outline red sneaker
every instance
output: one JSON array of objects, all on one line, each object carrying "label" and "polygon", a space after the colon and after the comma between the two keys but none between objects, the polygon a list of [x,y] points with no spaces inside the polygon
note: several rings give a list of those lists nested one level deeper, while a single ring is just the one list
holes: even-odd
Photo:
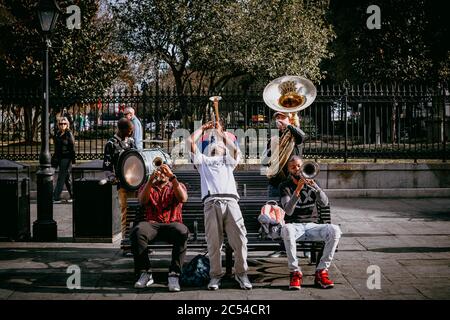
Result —
[{"label": "red sneaker", "polygon": [[296,290],[300,290],[302,281],[302,275],[299,271],[295,271],[295,272],[290,273],[290,282],[289,289]]},{"label": "red sneaker", "polygon": [[317,270],[315,274],[315,285],[320,287],[323,289],[333,288],[334,286],[334,284],[332,280],[330,280],[328,273],[329,272],[325,269],[321,269],[323,270]]}]

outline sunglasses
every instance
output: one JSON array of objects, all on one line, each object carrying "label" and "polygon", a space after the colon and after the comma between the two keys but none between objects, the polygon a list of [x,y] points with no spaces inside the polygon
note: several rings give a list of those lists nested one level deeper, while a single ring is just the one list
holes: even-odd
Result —
[{"label": "sunglasses", "polygon": [[60,127],[62,125],[67,125],[67,123],[59,123]]}]

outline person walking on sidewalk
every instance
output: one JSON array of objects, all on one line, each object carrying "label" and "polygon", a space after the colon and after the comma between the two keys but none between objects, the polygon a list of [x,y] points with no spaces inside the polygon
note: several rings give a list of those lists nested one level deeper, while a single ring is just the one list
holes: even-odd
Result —
[{"label": "person walking on sidewalk", "polygon": [[292,156],[288,162],[288,170],[290,174],[290,178],[285,182],[280,185],[281,202],[285,213],[285,224],[282,228],[281,233],[285,245],[288,261],[288,266],[290,273],[290,282],[289,289],[300,289],[302,282],[302,274],[298,264],[296,242],[298,239],[313,241],[322,241],[325,243],[322,257],[317,265],[315,275],[315,285],[324,288],[332,288],[334,285],[333,281],[329,279],[328,270],[330,266],[341,235],[341,231],[339,226],[331,224],[319,224],[315,223],[317,219],[313,215],[313,210],[317,203],[322,206],[328,205],[328,198],[321,188],[317,184],[313,179],[304,179],[300,174],[300,172],[303,161],[299,156]]},{"label": "person walking on sidewalk", "polygon": [[72,187],[71,172],[72,166],[75,162],[75,158],[74,137],[69,127],[69,121],[65,116],[58,119],[58,131],[54,137],[55,151],[51,161],[53,168],[59,168],[57,181],[53,195],[53,203],[62,203],[61,196],[64,184],[65,184],[70,197],[67,201],[72,203]]},{"label": "person walking on sidewalk", "polygon": [[[190,137],[191,149],[191,157],[200,175],[202,200],[204,204],[205,229],[207,246],[210,263],[210,281],[207,289],[214,290],[219,289],[222,272],[221,250],[224,238],[224,230],[227,235],[229,243],[235,254],[235,278],[242,289],[253,289],[247,275],[248,268],[247,261],[247,242],[245,225],[238,202],[239,198],[233,173],[240,160],[241,153],[235,144],[223,130],[220,124],[216,121],[217,129],[212,122],[208,122],[194,132]],[[216,130],[218,139],[208,145],[203,155],[199,150],[197,143],[203,132],[209,129]]]},{"label": "person walking on sidewalk", "polygon": [[177,179],[167,164],[162,164],[160,169],[155,171],[150,177],[147,183],[139,189],[138,196],[139,202],[144,208],[146,215],[146,221],[139,222],[132,230],[130,236],[132,250],[134,258],[135,274],[140,277],[135,284],[135,288],[143,288],[148,287],[154,282],[152,277],[151,266],[148,254],[148,243],[155,239],[165,241],[173,245],[171,264],[169,268],[168,283],[169,291],[174,292],[180,291],[179,278],[184,261],[187,247],[187,241],[189,233],[188,227],[182,223],[182,209],[183,203],[187,201],[188,197],[186,187],[180,182]]}]

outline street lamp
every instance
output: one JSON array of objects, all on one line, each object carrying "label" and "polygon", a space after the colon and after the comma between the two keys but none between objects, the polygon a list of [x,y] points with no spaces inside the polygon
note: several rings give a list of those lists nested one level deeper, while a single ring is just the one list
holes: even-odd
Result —
[{"label": "street lamp", "polygon": [[51,165],[49,147],[49,71],[48,54],[51,43],[49,37],[55,25],[61,11],[55,0],[41,0],[38,6],[38,13],[41,29],[45,39],[44,62],[44,80],[43,105],[41,117],[41,150],[39,158],[39,169],[36,174],[37,180],[37,219],[33,224],[33,237],[35,241],[55,241],[57,238],[57,225],[53,218],[53,179],[54,171]]}]

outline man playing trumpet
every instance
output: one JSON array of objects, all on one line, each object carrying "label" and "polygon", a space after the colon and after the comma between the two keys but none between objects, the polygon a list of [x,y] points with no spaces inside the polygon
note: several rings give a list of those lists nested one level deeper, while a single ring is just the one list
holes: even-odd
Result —
[{"label": "man playing trumpet", "polygon": [[179,278],[186,253],[189,230],[182,222],[182,209],[183,203],[187,201],[188,197],[186,187],[180,182],[167,164],[162,164],[159,168],[153,172],[146,184],[142,186],[138,193],[138,198],[145,211],[146,221],[139,222],[132,230],[130,236],[131,244],[134,257],[135,274],[140,277],[135,284],[135,288],[143,288],[148,287],[153,284],[153,280],[150,261],[148,255],[148,243],[155,239],[162,240],[167,242],[173,244],[172,253],[172,260],[169,268],[168,283],[168,290],[174,292],[180,291]]},{"label": "man playing trumpet", "polygon": [[324,241],[325,244],[322,256],[315,272],[315,285],[324,288],[331,288],[335,285],[329,278],[328,271],[341,235],[341,231],[339,226],[331,224],[319,224],[315,223],[316,219],[313,215],[313,211],[316,203],[322,206],[328,205],[328,199],[326,195],[313,179],[307,179],[302,176],[302,170],[303,160],[298,156],[292,156],[288,161],[288,169],[290,176],[288,180],[280,185],[281,204],[286,213],[285,218],[285,224],[280,232],[282,236],[286,250],[288,261],[288,266],[290,273],[290,282],[289,289],[300,289],[302,281],[302,274],[298,264],[296,242],[297,240]]},{"label": "man playing trumpet", "polygon": [[[200,175],[202,200],[204,204],[205,231],[210,265],[210,281],[208,285],[208,290],[215,290],[219,289],[222,274],[221,253],[225,230],[230,245],[235,253],[235,278],[242,289],[252,289],[252,285],[247,276],[247,242],[245,225],[238,202],[239,198],[233,173],[240,160],[241,154],[235,144],[223,130],[218,121],[216,121],[216,126],[211,122],[206,123],[192,134],[190,139],[191,147],[191,157]],[[204,153],[200,152],[197,143],[204,130],[215,130],[218,138],[208,145]]]}]

